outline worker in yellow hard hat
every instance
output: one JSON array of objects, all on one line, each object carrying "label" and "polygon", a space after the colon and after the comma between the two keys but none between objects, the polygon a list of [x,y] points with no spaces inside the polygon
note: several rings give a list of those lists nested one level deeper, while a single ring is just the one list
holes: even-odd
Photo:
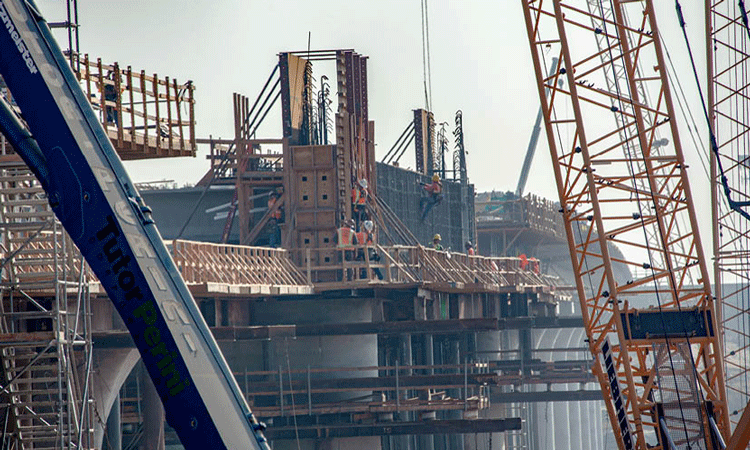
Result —
[{"label": "worker in yellow hard hat", "polygon": [[432,177],[432,182],[428,184],[423,183],[424,189],[428,194],[427,196],[420,199],[420,208],[422,212],[421,221],[423,222],[433,207],[440,203],[442,200],[442,187],[443,187],[438,174],[434,174]]},{"label": "worker in yellow hard hat", "polygon": [[441,235],[439,234],[435,234],[433,238],[433,249],[440,251],[441,251],[445,250],[441,244]]}]

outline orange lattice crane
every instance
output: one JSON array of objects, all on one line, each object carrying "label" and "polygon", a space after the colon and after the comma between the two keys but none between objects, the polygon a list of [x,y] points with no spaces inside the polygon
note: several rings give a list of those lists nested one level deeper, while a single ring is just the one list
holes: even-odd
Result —
[{"label": "orange lattice crane", "polygon": [[[730,431],[720,327],[687,176],[680,137],[652,0],[611,1],[577,0],[522,0],[544,119],[580,302],[596,375],[620,449],[721,449]],[[634,274],[631,279],[615,279],[615,265],[626,265]],[[559,58],[559,69],[549,77],[544,62],[551,57]],[[611,251],[614,244],[623,254]]]},{"label": "orange lattice crane", "polygon": [[720,306],[720,317],[723,333],[725,369],[729,411],[735,431],[728,443],[728,448],[745,450],[750,440],[750,408],[745,407],[750,400],[750,369],[747,362],[750,357],[750,257],[750,221],[747,216],[750,203],[750,191],[747,186],[750,163],[748,152],[750,97],[750,87],[747,82],[750,63],[747,52],[750,35],[744,3],[733,1],[705,0],[707,49],[708,88],[706,93],[708,116],[712,132],[711,173],[713,183],[712,187],[715,296]]}]

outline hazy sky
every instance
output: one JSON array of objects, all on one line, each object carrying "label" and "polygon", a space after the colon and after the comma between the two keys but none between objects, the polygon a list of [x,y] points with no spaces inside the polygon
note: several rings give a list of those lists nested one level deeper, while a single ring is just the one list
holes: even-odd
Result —
[{"label": "hazy sky", "polygon": [[[368,57],[370,116],[375,122],[376,147],[379,158],[390,148],[412,117],[411,109],[424,106],[420,0],[390,1],[327,0],[322,2],[248,0],[79,0],[81,51],[97,58],[183,81],[192,79],[196,86],[197,137],[233,137],[232,92],[237,92],[254,99],[274,66],[279,51],[306,49],[309,31],[313,49],[351,48]],[[514,190],[539,104],[520,0],[428,0],[431,54],[433,110],[438,123],[446,121],[453,125],[455,110],[462,109],[470,180],[481,190]],[[200,148],[198,157],[126,164],[135,182],[174,179],[180,184],[197,181],[207,169],[206,146]],[[678,26],[673,2],[657,1],[659,24],[669,50],[682,73],[683,88],[691,92],[695,116],[703,123]],[[557,199],[545,136],[541,137],[527,190],[550,198]],[[693,48],[703,71],[703,1],[682,0]],[[708,198],[705,177],[696,156],[696,150],[686,135],[683,140],[687,157],[691,162],[691,180],[699,198]],[[36,0],[49,21],[64,21],[66,2],[61,0]],[[280,118],[268,116],[259,137],[280,137]],[[413,157],[402,164],[413,167]]]}]

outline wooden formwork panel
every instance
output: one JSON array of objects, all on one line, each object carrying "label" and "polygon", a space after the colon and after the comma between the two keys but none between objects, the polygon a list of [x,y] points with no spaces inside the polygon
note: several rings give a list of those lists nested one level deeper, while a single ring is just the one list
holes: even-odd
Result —
[{"label": "wooden formwork panel", "polygon": [[291,167],[295,170],[300,170],[314,168],[333,168],[334,164],[335,146],[329,145],[323,146],[294,146],[290,147],[292,158],[292,162]]},{"label": "wooden formwork panel", "polygon": [[332,248],[336,246],[335,236],[337,232],[329,230],[320,230],[316,233],[318,233],[317,247],[320,248]]},{"label": "wooden formwork panel", "polygon": [[299,234],[299,248],[314,248],[317,242],[317,236],[315,231],[300,231]]},{"label": "wooden formwork panel", "polygon": [[297,208],[331,208],[335,207],[336,203],[335,174],[333,169],[321,169],[317,170],[305,170],[295,171],[295,180],[297,188],[296,196]]},{"label": "wooden formwork panel", "polygon": [[296,214],[296,228],[299,230],[320,230],[325,229],[331,231],[335,231],[335,211],[332,209],[323,210],[319,209],[312,209],[314,210],[302,211],[298,211]]},{"label": "wooden formwork panel", "polygon": [[316,179],[317,187],[316,191],[317,195],[317,206],[323,208],[334,208],[336,204],[335,174],[333,169],[320,169],[316,171]]},{"label": "wooden formwork panel", "polygon": [[296,173],[297,197],[297,208],[314,208],[316,201],[316,176],[315,171],[309,170],[301,171]]},{"label": "wooden formwork panel", "polygon": [[338,263],[337,258],[337,252],[333,249],[330,250],[321,250],[317,253],[319,253],[319,261],[320,265],[325,266],[333,265]]},{"label": "wooden formwork panel", "polygon": [[296,170],[313,167],[314,165],[314,158],[313,147],[309,146],[302,147],[291,147],[292,159],[292,167]]}]

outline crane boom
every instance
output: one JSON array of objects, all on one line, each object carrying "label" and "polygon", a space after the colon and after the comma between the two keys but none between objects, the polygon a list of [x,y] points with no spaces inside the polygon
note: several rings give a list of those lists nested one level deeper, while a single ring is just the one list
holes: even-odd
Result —
[{"label": "crane boom", "polygon": [[[619,450],[671,447],[720,449],[729,432],[724,370],[717,318],[673,106],[652,0],[611,0],[612,16],[593,14],[582,0],[522,0],[531,52],[575,278],[595,374],[599,382]],[[543,67],[544,56],[551,53],[560,57],[560,69],[549,77]],[[616,266],[636,271],[626,279],[616,278]],[[609,249],[616,244],[625,256],[617,257]],[[637,67],[655,68],[643,76]],[[660,135],[669,136],[669,146],[664,146]],[[565,87],[558,87],[558,78],[566,79]],[[659,151],[653,151],[657,140],[663,144]]]},{"label": "crane boom", "polygon": [[747,135],[750,130],[747,112],[750,107],[750,88],[747,83],[750,62],[747,57],[748,31],[743,2],[725,2],[714,0],[706,0],[706,53],[708,74],[706,95],[708,112],[717,150],[711,152],[712,208],[715,296],[720,307],[723,336],[729,411],[744,411],[743,415],[733,415],[734,432],[728,448],[745,449],[750,441],[750,410],[747,406],[750,401],[750,337],[747,332],[750,321],[750,306],[747,301],[750,294],[750,274],[748,270],[750,243],[750,223],[734,210],[730,201],[740,205],[746,210],[750,200],[750,192],[747,187],[750,158]]},{"label": "crane boom", "polygon": [[31,0],[1,0],[0,19],[3,29],[0,33],[0,72],[22,113],[31,135],[24,132],[6,103],[2,106],[2,129],[10,137],[16,136],[14,146],[44,187],[53,210],[99,279],[122,317],[132,336],[165,407],[167,422],[172,425],[186,449],[269,449],[268,445],[212,335],[162,241],[148,208],[142,201],[38,10]]},{"label": "crane boom", "polygon": [[[518,197],[524,196],[523,195],[528,178],[541,131],[541,124],[543,117],[543,112],[541,106],[538,112],[529,142],[517,185],[515,195]],[[557,58],[552,58],[552,62],[549,73],[549,76],[553,76],[557,68]]]}]

